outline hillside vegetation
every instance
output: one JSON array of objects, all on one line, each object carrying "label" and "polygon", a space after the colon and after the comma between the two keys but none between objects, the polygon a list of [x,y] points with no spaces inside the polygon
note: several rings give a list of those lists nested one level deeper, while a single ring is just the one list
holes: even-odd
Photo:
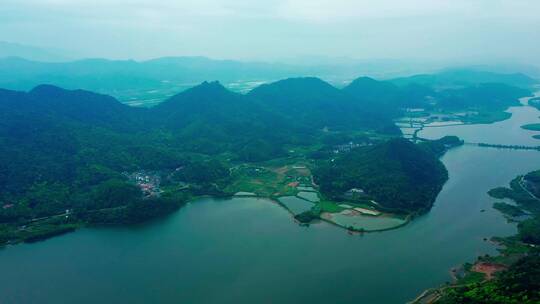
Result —
[{"label": "hillside vegetation", "polygon": [[[314,173],[315,181],[320,187],[322,193],[330,198],[337,200],[348,190],[354,188],[361,189],[372,198],[383,208],[390,211],[407,213],[416,212],[420,213],[429,210],[437,195],[448,177],[444,165],[438,160],[438,156],[445,150],[444,144],[437,142],[430,142],[418,145],[403,139],[393,139],[377,145],[356,148],[350,152],[334,158],[320,162]],[[458,139],[454,144],[461,144]]]},{"label": "hillside vegetation", "polygon": [[[445,169],[437,158],[446,150],[446,144],[432,142],[416,145],[399,138],[400,132],[393,122],[406,105],[425,102],[434,89],[414,84],[403,87],[362,77],[343,89],[338,89],[315,77],[287,79],[263,85],[246,94],[238,94],[226,89],[218,82],[206,82],[177,94],[153,108],[137,108],[124,105],[112,97],[83,90],[67,90],[51,85],[40,85],[27,92],[0,89],[0,227],[4,241],[34,239],[70,230],[82,223],[120,223],[135,222],[170,212],[195,195],[231,195],[225,191],[232,181],[230,174],[239,164],[270,161],[280,164],[294,158],[314,164],[315,179],[325,197],[335,199],[351,188],[361,188],[383,209],[406,213],[424,212],[429,209],[446,178]],[[503,92],[489,93],[494,88],[487,86],[481,90],[470,89],[474,98],[485,96],[482,102],[496,104],[500,95],[502,103],[517,97],[526,91],[502,85]],[[126,62],[126,67],[117,69],[127,73],[131,64]],[[167,63],[163,61],[150,64],[160,66]],[[103,63],[97,60],[96,69]],[[29,70],[19,72],[32,74]]]}]

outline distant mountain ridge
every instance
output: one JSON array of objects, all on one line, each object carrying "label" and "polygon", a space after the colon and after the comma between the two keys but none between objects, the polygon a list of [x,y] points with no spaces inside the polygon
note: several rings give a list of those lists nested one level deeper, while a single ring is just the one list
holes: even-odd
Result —
[{"label": "distant mountain ridge", "polygon": [[489,83],[501,83],[514,86],[527,88],[540,82],[522,73],[497,73],[477,70],[465,69],[448,69],[439,73],[415,75],[407,77],[396,78],[389,81],[397,85],[402,86],[413,84],[423,85],[440,88],[452,88]]},{"label": "distant mountain ridge", "polygon": [[222,81],[233,81],[241,79],[277,79],[294,75],[293,69],[286,65],[262,63],[249,63],[227,60],[215,60],[203,57],[165,57],[146,61],[122,60],[88,59],[59,63],[29,61],[21,58],[6,58],[0,59],[0,87],[19,90],[28,90],[37,85],[44,83],[49,83],[59,86],[72,89],[79,88],[102,92],[122,89],[142,87],[151,89],[160,87],[166,81],[192,86],[203,81],[211,79],[218,79]]},{"label": "distant mountain ridge", "polygon": [[[27,91],[40,84],[47,83],[68,89],[84,89],[113,96],[125,103],[140,105],[154,105],[165,100],[181,90],[187,89],[207,80],[218,80],[230,89],[244,93],[249,91],[261,83],[267,83],[287,78],[312,77],[323,78],[340,88],[358,74],[368,73],[375,68],[367,62],[356,65],[310,65],[256,62],[246,62],[231,60],[218,60],[201,57],[165,57],[145,61],[94,59],[87,59],[65,62],[41,62],[14,57],[9,58],[0,58],[0,88]],[[489,82],[499,82],[515,86],[526,87],[539,82],[527,76],[487,72],[474,69],[460,69],[458,70],[447,70],[429,75],[425,74],[391,79],[389,81],[401,87],[407,87],[414,84],[439,89],[444,89]]]},{"label": "distant mountain ridge", "polygon": [[26,58],[31,60],[47,62],[57,62],[70,60],[68,56],[63,55],[58,51],[52,50],[31,46],[15,43],[0,41],[0,58],[7,57],[15,57]]}]

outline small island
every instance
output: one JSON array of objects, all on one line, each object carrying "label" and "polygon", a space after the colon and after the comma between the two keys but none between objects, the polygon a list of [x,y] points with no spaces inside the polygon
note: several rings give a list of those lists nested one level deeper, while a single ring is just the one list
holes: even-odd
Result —
[{"label": "small island", "polygon": [[539,111],[540,109],[540,97],[533,97],[535,98],[531,98],[528,102],[528,106],[529,105],[538,109]]},{"label": "small island", "polygon": [[527,124],[520,127],[523,129],[533,131],[540,131],[540,123],[535,123],[533,124]]}]

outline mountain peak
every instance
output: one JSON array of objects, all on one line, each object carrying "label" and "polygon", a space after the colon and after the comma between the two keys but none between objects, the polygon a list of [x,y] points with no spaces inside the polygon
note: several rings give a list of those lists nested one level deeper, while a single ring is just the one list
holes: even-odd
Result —
[{"label": "mountain peak", "polygon": [[159,109],[165,110],[177,109],[179,105],[185,106],[189,104],[196,104],[208,106],[209,105],[237,99],[242,96],[227,89],[218,81],[203,81],[201,84],[179,93],[171,97],[155,107]]},{"label": "mountain peak", "polygon": [[195,94],[202,94],[209,95],[222,94],[226,94],[233,93],[226,88],[218,81],[204,81],[204,82],[185,91],[178,94],[176,95]]},{"label": "mountain peak", "polygon": [[47,84],[43,84],[37,86],[27,93],[31,99],[49,107],[85,107],[85,111],[115,111],[121,108],[127,107],[114,98],[110,96],[79,89],[75,90],[69,90],[56,86]]},{"label": "mountain peak", "polygon": [[[375,97],[379,97],[384,96],[388,94],[396,94],[398,89],[394,84],[388,82],[382,81],[377,80],[366,76],[355,78],[348,86],[346,86],[343,90],[349,93],[365,95],[365,94],[372,95],[377,95]],[[362,97],[361,95],[356,97]]]},{"label": "mountain peak", "polygon": [[209,81],[211,82],[206,81],[202,82],[198,87],[211,88],[216,88],[225,89],[225,88],[220,82],[216,80],[217,81]]},{"label": "mountain peak", "polygon": [[275,97],[285,98],[287,97],[282,95],[292,96],[299,96],[302,98],[313,99],[311,98],[320,99],[321,97],[324,99],[330,95],[339,95],[341,92],[330,84],[316,77],[298,77],[296,78],[290,78],[267,84],[264,84],[252,90],[248,95],[256,96],[260,98],[270,96]]},{"label": "mountain peak", "polygon": [[61,88],[60,87],[48,84],[40,84],[35,87],[31,90],[29,92],[30,94],[35,95],[49,96],[49,97],[53,96],[57,96],[66,92],[66,90]]},{"label": "mountain peak", "polygon": [[378,81],[370,77],[366,76],[362,76],[355,79],[350,83],[351,85],[363,83],[377,83]]},{"label": "mountain peak", "polygon": [[[277,85],[281,84],[285,85],[318,85],[331,86],[330,84],[317,77],[296,77],[294,78],[289,78],[281,80],[279,80],[279,81],[272,83]],[[268,84],[271,85],[273,84]]]}]

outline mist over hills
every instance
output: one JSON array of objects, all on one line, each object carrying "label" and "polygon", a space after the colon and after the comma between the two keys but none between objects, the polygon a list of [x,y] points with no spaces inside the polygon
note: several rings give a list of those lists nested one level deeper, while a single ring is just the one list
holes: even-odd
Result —
[{"label": "mist over hills", "polygon": [[0,70],[5,72],[0,80],[0,85],[5,88],[27,90],[36,85],[43,83],[49,83],[68,88],[82,88],[92,90],[117,90],[139,86],[147,88],[154,88],[172,81],[177,85],[192,86],[203,81],[217,79],[224,82],[229,82],[244,79],[274,79],[294,76],[294,68],[286,65],[262,63],[247,63],[229,60],[214,60],[203,57],[171,57],[139,62],[130,60],[87,59],[61,63],[40,62],[32,61],[21,58],[6,58],[0,59]]},{"label": "mist over hills", "polygon": [[[204,81],[218,80],[226,87],[236,92],[245,93],[262,84],[293,77],[315,77],[322,78],[338,88],[345,86],[360,75],[379,75],[377,79],[388,79],[393,83],[402,87],[411,87],[408,85],[421,85],[435,89],[443,89],[488,82],[502,82],[510,85],[527,86],[535,82],[532,78],[518,73],[492,73],[489,67],[453,69],[404,77],[414,72],[413,70],[404,71],[399,61],[389,64],[352,61],[348,64],[341,62],[334,64],[323,63],[310,65],[237,61],[231,60],[215,60],[203,57],[167,57],[144,61],[95,59],[88,59],[65,62],[41,62],[14,57],[0,58],[0,87],[15,90],[29,90],[38,85],[46,83],[69,89],[84,89],[114,96],[126,104],[148,107],[159,103],[181,91],[194,86]],[[404,76],[399,78],[392,78],[392,76]]]},{"label": "mist over hills", "polygon": [[501,83],[514,86],[523,87],[530,87],[530,86],[538,83],[538,81],[522,73],[496,73],[483,70],[469,69],[462,68],[464,69],[446,69],[439,73],[433,74],[425,74],[415,75],[408,77],[402,77],[390,80],[390,82],[400,86],[404,86],[412,84],[416,84],[430,86],[441,89],[461,87],[471,85],[476,85],[484,83]]},{"label": "mist over hills", "polygon": [[39,61],[44,62],[64,62],[71,59],[71,57],[64,55],[64,52],[57,50],[53,50],[32,46],[15,43],[0,41],[0,58],[7,57],[18,57],[25,58],[29,60]]}]

